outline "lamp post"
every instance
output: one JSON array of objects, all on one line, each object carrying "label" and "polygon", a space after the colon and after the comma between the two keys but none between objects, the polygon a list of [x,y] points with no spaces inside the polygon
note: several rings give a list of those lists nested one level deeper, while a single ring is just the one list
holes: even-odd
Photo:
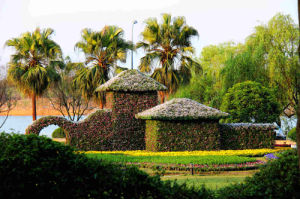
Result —
[{"label": "lamp post", "polygon": [[[137,20],[134,20],[132,24],[132,45],[133,43],[133,30],[134,24],[137,24]],[[132,51],[131,54],[131,69],[133,69],[133,49],[130,51]]]}]

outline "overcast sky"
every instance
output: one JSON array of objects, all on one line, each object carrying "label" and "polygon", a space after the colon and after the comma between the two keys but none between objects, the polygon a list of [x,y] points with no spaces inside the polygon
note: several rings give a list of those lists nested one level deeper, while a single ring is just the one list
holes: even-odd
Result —
[{"label": "overcast sky", "polygon": [[[243,42],[245,38],[253,32],[255,26],[262,23],[266,23],[277,13],[290,14],[295,22],[298,23],[297,10],[297,0],[0,0],[0,65],[6,65],[12,52],[10,48],[3,48],[5,41],[11,38],[16,37],[27,31],[32,31],[38,26],[42,28],[50,27],[55,30],[55,35],[51,38],[56,41],[61,47],[65,56],[69,55],[73,61],[83,61],[83,54],[74,50],[74,44],[80,40],[81,30],[85,28],[89,28],[100,31],[106,25],[116,25],[124,29],[126,39],[131,41],[132,31],[132,23],[135,19],[139,22],[134,25],[133,37],[135,42],[141,40],[140,34],[143,30],[145,26],[144,21],[151,16],[160,19],[162,13],[168,13],[174,16],[185,16],[188,25],[192,26],[198,30],[199,34],[198,38],[193,39],[193,45],[196,49],[195,56],[199,57],[202,47],[212,44],[217,44],[228,41]],[[134,54],[134,65],[137,66],[139,59],[143,54],[143,50]],[[125,66],[130,67],[130,53]]]}]

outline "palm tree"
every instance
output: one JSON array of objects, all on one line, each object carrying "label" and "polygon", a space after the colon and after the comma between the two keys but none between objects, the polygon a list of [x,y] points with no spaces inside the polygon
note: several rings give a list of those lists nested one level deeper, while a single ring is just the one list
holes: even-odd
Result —
[{"label": "palm tree", "polygon": [[27,32],[22,35],[18,38],[13,38],[7,41],[5,45],[7,46],[14,47],[15,51],[15,54],[11,55],[11,59],[9,63],[8,78],[24,93],[32,97],[32,114],[33,120],[36,120],[36,97],[42,95],[45,90],[47,89],[51,82],[59,79],[59,76],[56,71],[56,66],[61,66],[60,61],[61,55],[61,51],[60,46],[50,39],[50,37],[54,31],[48,28],[42,31],[38,28],[33,32]]},{"label": "palm tree", "polygon": [[86,58],[86,62],[84,63],[88,66],[80,70],[75,79],[74,83],[82,92],[86,98],[94,98],[100,102],[100,108],[103,108],[104,93],[95,92],[95,89],[101,84],[105,83],[109,78],[109,72],[113,72],[120,68],[116,64],[117,60],[118,61],[126,62],[126,54],[128,49],[131,49],[132,44],[126,41],[122,38],[124,33],[122,29],[115,26],[105,26],[100,32],[92,31],[89,29],[84,29],[82,32],[82,39],[80,42],[76,43],[75,48],[81,49],[84,53]]},{"label": "palm tree", "polygon": [[[142,33],[143,41],[138,43],[137,44],[136,48],[142,48],[146,51],[146,55],[141,58],[141,63],[139,67],[140,71],[148,73],[152,71],[154,65],[158,62],[161,67],[155,69],[151,76],[158,81],[168,87],[170,93],[175,92],[182,80],[184,76],[190,74],[190,66],[195,66],[195,61],[189,56],[194,53],[194,49],[191,45],[191,38],[198,35],[197,30],[192,27],[187,25],[184,17],[179,17],[171,18],[171,15],[167,14],[162,14],[162,24],[158,23],[156,18],[151,18],[146,21],[146,27]],[[162,93],[162,101],[164,101],[164,94]]]}]

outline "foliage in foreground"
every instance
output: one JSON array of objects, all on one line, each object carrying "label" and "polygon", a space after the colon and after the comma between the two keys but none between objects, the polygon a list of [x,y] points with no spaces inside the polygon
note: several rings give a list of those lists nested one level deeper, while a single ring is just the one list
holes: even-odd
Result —
[{"label": "foliage in foreground", "polygon": [[300,197],[300,176],[298,168],[298,159],[297,155],[296,150],[291,150],[285,152],[281,154],[278,160],[271,161],[266,165],[257,173],[251,178],[246,179],[245,183],[238,184],[227,187],[218,191],[218,198],[225,199],[232,199],[255,198],[257,199],[262,198],[291,198],[295,199]]},{"label": "foliage in foreground", "polygon": [[122,167],[97,160],[88,158],[83,154],[75,153],[73,148],[52,141],[45,137],[41,137],[34,135],[14,135],[1,133],[0,138],[0,198],[213,198],[211,193],[204,188],[200,190],[189,189],[184,185],[172,184],[169,182],[162,182],[158,176],[152,177],[134,167]]}]

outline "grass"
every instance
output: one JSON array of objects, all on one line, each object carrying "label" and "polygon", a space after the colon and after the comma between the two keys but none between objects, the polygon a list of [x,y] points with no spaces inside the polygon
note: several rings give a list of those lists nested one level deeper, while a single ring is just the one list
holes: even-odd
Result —
[{"label": "grass", "polygon": [[175,181],[180,184],[187,183],[185,184],[189,187],[194,186],[194,187],[199,188],[204,185],[206,187],[210,189],[214,190],[228,186],[232,184],[239,183],[243,182],[244,181],[246,177],[251,177],[258,170],[250,171],[242,171],[236,172],[238,171],[230,172],[224,172],[217,174],[196,175],[170,175],[162,176],[161,178],[162,180],[166,180]]},{"label": "grass", "polygon": [[106,160],[111,162],[126,163],[147,163],[170,164],[181,164],[188,165],[192,163],[193,164],[204,165],[214,165],[235,164],[239,164],[249,162],[255,162],[256,158],[249,157],[231,156],[219,156],[215,155],[207,156],[133,156],[121,154],[98,154],[88,153],[87,156],[91,158],[101,159]]}]

